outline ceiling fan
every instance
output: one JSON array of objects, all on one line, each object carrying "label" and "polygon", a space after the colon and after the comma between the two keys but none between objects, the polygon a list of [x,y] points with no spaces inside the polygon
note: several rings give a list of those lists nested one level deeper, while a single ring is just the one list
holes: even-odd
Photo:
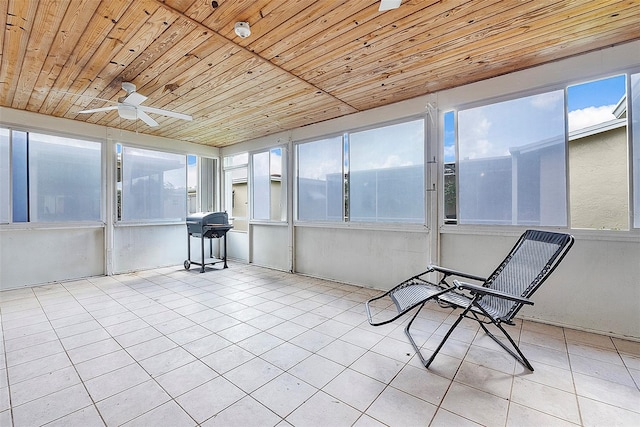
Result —
[{"label": "ceiling fan", "polygon": [[120,117],[124,119],[133,120],[140,119],[145,122],[148,126],[155,127],[159,125],[154,119],[146,113],[151,113],[192,121],[192,116],[172,111],[140,105],[148,98],[136,92],[136,85],[129,82],[122,82],[122,89],[126,91],[127,95],[118,99],[117,105],[79,111],[79,113],[93,113],[117,110]]},{"label": "ceiling fan", "polygon": [[398,8],[401,4],[401,0],[380,0],[379,12],[380,11],[384,11]]}]

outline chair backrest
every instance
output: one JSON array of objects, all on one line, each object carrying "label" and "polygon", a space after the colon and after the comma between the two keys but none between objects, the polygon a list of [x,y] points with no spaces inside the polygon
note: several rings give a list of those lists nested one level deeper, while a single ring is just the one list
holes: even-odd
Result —
[{"label": "chair backrest", "polygon": [[[487,287],[521,297],[528,298],[535,292],[555,269],[573,244],[574,238],[568,234],[534,230],[527,230],[519,239],[509,254],[487,280],[483,285]],[[493,313],[498,313],[495,317],[507,322],[511,321],[523,304],[491,296],[484,296],[478,301],[479,305]]]}]

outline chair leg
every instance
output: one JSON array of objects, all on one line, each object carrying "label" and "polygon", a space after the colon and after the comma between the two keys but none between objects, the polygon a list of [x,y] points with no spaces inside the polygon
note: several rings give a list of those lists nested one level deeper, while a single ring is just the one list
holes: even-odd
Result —
[{"label": "chair leg", "polygon": [[431,356],[426,362],[423,359],[423,363],[426,368],[428,368],[435,358],[435,357],[439,352],[447,340],[454,330],[464,317],[468,310],[464,310],[459,316],[457,320],[453,324],[447,332],[442,340],[436,349]]},{"label": "chair leg", "polygon": [[409,331],[409,329],[411,325],[417,316],[424,306],[426,302],[426,301],[421,304],[412,317],[405,328],[405,333],[414,349],[420,358],[423,364],[424,364],[424,359],[421,353],[419,348],[411,335]]},{"label": "chair leg", "polygon": [[530,363],[526,358],[514,341],[504,328],[498,323],[491,322],[501,330],[503,334],[508,340],[511,344],[515,352],[501,341],[493,334],[489,331],[483,322],[479,322],[482,328],[488,336],[494,340],[498,344],[506,351],[510,354],[520,363],[526,368],[532,372],[535,370]]},{"label": "chair leg", "polygon": [[424,366],[428,368],[434,359],[437,354],[440,350],[455,328],[460,322],[468,310],[466,310],[461,314],[448,331],[443,339],[437,348],[432,354],[429,359],[425,359],[416,343],[411,335],[409,330],[411,325],[426,302],[426,300],[416,312],[410,321],[405,328],[405,333]]}]

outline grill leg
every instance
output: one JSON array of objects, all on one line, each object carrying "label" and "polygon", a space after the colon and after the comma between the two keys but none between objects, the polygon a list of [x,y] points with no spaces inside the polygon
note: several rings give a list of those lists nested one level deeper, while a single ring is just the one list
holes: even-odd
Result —
[{"label": "grill leg", "polygon": [[225,233],[223,237],[224,241],[224,267],[222,268],[228,268],[227,261],[227,233]]},{"label": "grill leg", "polygon": [[204,236],[201,236],[201,267],[200,272],[203,273],[204,273],[205,269],[205,264],[204,245]]},{"label": "grill leg", "polygon": [[191,236],[189,232],[187,232],[187,244],[188,254],[187,261],[191,261],[190,240],[190,236]]}]

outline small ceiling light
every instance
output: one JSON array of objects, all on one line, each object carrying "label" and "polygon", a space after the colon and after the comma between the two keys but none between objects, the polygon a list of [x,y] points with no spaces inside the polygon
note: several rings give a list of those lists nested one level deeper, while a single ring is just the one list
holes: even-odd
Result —
[{"label": "small ceiling light", "polygon": [[236,35],[237,35],[242,38],[246,38],[250,36],[251,34],[250,27],[248,22],[236,22],[234,28]]},{"label": "small ceiling light", "polygon": [[398,8],[401,4],[401,0],[380,0],[379,11],[385,11]]}]

